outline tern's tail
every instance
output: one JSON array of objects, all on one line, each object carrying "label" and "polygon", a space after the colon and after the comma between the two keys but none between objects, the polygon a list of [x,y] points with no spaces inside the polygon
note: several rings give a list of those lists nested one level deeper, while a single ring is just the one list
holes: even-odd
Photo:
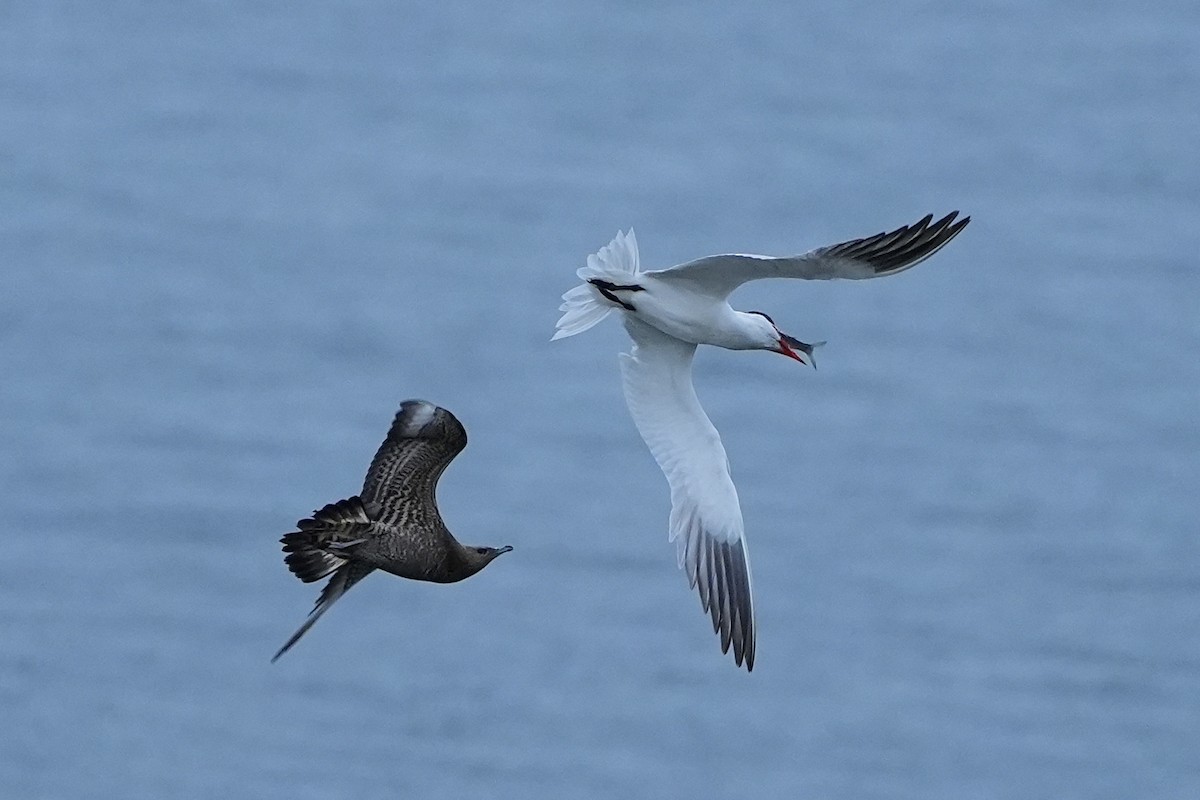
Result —
[{"label": "tern's tail", "polygon": [[598,252],[588,257],[586,266],[577,270],[577,275],[584,283],[566,292],[559,310],[564,313],[557,323],[552,341],[585,331],[599,322],[613,310],[621,307],[632,308],[627,302],[622,301],[617,293],[623,291],[640,291],[642,287],[636,284],[636,276],[640,273],[638,251],[634,232],[631,228],[627,233],[618,232],[612,241]]}]

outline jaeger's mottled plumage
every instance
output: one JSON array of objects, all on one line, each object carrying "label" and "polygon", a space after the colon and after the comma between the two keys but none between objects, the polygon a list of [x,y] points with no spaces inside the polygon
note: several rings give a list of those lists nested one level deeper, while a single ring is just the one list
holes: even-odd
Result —
[{"label": "jaeger's mottled plumage", "polygon": [[329,505],[297,523],[298,530],[281,538],[288,568],[304,582],[314,582],[332,574],[308,619],[273,657],[272,662],[292,647],[338,598],[376,568],[404,578],[449,584],[470,577],[512,547],[470,547],[460,544],[444,525],[436,505],[436,484],[447,465],[467,444],[466,430],[451,412],[424,401],[412,400],[404,402],[369,468],[361,494]]}]

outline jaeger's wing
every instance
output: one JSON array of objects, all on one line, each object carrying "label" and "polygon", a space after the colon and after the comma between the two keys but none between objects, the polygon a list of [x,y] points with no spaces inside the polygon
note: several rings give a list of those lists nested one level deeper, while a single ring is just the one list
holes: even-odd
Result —
[{"label": "jaeger's wing", "polygon": [[445,468],[467,445],[467,435],[463,426],[450,411],[422,400],[410,400],[403,403],[384,441],[377,452],[368,470],[361,496],[371,518],[386,524],[399,522],[406,505],[416,503],[427,509],[436,509],[436,484]]}]

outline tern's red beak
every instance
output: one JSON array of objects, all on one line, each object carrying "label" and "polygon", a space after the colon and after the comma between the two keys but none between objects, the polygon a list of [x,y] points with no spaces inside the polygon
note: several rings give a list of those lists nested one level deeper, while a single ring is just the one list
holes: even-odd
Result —
[{"label": "tern's red beak", "polygon": [[825,344],[824,341],[808,344],[786,334],[780,333],[779,347],[778,352],[804,364],[809,364],[816,368],[814,349]]},{"label": "tern's red beak", "polygon": [[785,339],[781,337],[779,341],[778,352],[803,364],[807,364],[803,357],[792,348]]}]

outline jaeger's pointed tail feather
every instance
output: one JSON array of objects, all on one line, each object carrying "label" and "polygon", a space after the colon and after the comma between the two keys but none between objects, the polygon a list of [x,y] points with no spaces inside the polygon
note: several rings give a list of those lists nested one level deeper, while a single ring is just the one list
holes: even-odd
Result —
[{"label": "jaeger's pointed tail feather", "polygon": [[313,609],[305,621],[276,653],[271,660],[272,664],[296,644],[328,609],[354,585],[374,571],[374,567],[358,562],[349,561],[345,563],[337,569],[322,591]]},{"label": "jaeger's pointed tail feather", "polygon": [[339,569],[334,575],[324,589],[316,605],[305,621],[275,654],[270,661],[274,663],[294,645],[346,591],[348,587],[348,580],[351,567],[347,564]]},{"label": "jaeger's pointed tail feather", "polygon": [[558,309],[563,312],[556,325],[556,331],[551,341],[571,336],[587,330],[600,322],[615,308],[619,307],[604,296],[590,281],[597,280],[618,284],[629,284],[640,271],[636,237],[631,228],[627,233],[618,232],[610,243],[587,259],[587,265],[577,270],[577,275],[584,283],[571,289],[562,296],[563,302]]}]

